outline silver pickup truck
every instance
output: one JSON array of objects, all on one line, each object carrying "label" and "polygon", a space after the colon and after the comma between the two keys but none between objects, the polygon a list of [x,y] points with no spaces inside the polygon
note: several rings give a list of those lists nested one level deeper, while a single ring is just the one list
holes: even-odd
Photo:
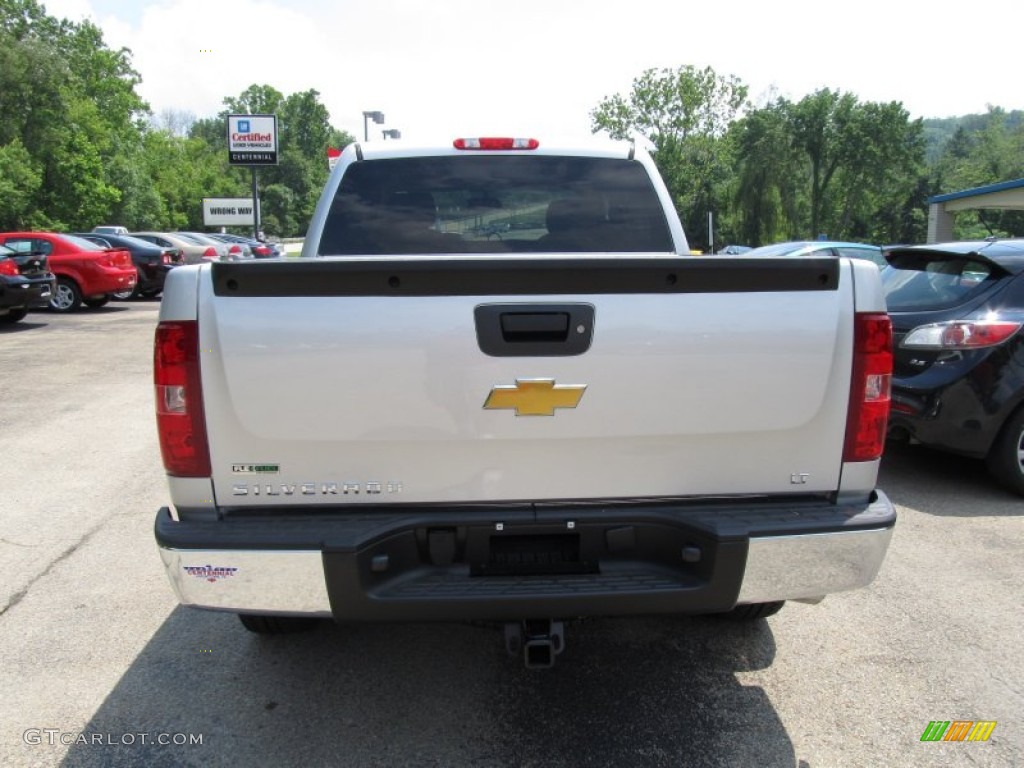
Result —
[{"label": "silver pickup truck", "polygon": [[506,648],[534,667],[550,666],[564,647],[564,621],[590,615],[710,613],[760,620],[789,600],[816,602],[828,593],[867,586],[881,567],[896,518],[892,504],[875,486],[889,406],[891,331],[875,265],[850,259],[759,259],[692,257],[673,204],[649,154],[627,142],[553,146],[531,139],[473,138],[429,148],[393,142],[347,147],[326,186],[299,258],[180,267],[168,276],[155,343],[157,421],[172,504],[157,513],[156,540],[171,583],[183,604],[237,613],[253,632],[286,631],[320,617],[349,621],[488,621],[503,626]]}]

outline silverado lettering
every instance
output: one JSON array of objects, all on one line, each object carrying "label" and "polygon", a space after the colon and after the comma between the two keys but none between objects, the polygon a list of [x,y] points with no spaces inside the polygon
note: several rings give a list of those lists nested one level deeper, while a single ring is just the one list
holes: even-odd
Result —
[{"label": "silverado lettering", "polygon": [[371,481],[366,483],[350,482],[343,482],[288,484],[284,483],[274,484],[234,484],[232,488],[232,494],[236,496],[258,496],[262,493],[269,496],[278,495],[292,496],[297,494],[305,496],[326,495],[344,495],[364,493],[368,495],[391,494],[401,493],[403,484],[397,481],[383,482]]}]

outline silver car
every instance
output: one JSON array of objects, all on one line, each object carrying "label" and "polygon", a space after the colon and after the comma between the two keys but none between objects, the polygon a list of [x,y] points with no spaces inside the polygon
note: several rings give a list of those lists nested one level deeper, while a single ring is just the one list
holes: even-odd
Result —
[{"label": "silver car", "polygon": [[186,264],[193,264],[211,261],[222,260],[227,252],[226,246],[221,243],[219,248],[215,245],[201,243],[191,238],[184,237],[177,233],[159,232],[133,232],[130,236],[165,247],[177,248],[182,252]]},{"label": "silver car", "polygon": [[234,248],[229,244],[211,237],[204,233],[187,231],[181,231],[173,233],[185,238],[203,245],[211,246],[217,249],[220,259],[225,261],[241,259],[245,257],[240,248]]}]

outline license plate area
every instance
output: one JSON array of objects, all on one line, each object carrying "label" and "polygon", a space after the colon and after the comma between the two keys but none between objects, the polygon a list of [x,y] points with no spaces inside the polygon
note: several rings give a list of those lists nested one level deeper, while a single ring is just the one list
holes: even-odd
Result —
[{"label": "license plate area", "polygon": [[576,534],[511,534],[491,536],[484,560],[469,563],[471,576],[548,575],[598,573],[598,564],[581,557],[580,535]]}]

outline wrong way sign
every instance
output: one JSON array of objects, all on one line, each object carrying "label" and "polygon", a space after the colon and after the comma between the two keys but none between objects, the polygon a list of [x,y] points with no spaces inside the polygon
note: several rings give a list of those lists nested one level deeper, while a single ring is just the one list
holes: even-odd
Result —
[{"label": "wrong way sign", "polygon": [[252,198],[203,198],[203,220],[205,226],[254,226],[254,207]]}]

